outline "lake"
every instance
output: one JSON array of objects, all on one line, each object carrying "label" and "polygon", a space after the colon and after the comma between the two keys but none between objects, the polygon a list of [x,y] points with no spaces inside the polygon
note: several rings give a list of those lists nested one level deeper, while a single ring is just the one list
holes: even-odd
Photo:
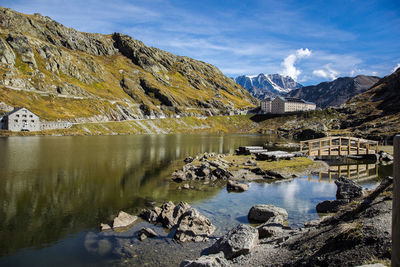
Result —
[{"label": "lake", "polygon": [[[197,208],[215,224],[220,235],[238,223],[247,223],[247,213],[251,206],[262,203],[275,205],[286,209],[289,214],[289,225],[293,227],[302,226],[304,222],[319,218],[314,207],[319,201],[335,198],[336,186],[327,174],[301,178],[272,184],[266,183],[251,183],[248,191],[243,193],[228,193],[223,185],[205,188],[201,191],[189,190],[177,190],[177,185],[170,180],[170,174],[183,165],[183,158],[204,152],[231,153],[240,145],[261,145],[268,141],[276,141],[276,137],[263,135],[219,135],[201,134],[195,135],[175,134],[171,135],[94,136],[54,137],[18,137],[0,138],[0,266],[35,266],[106,265],[119,260],[112,251],[113,244],[108,245],[106,253],[99,253],[90,249],[87,244],[99,236],[99,224],[110,220],[121,210],[137,214],[142,208],[167,201],[185,201]],[[136,264],[141,265],[152,260],[152,265],[160,263],[161,259],[152,252],[156,246],[150,242],[156,242],[161,249],[167,247],[171,240],[164,239],[140,244],[134,242],[132,246],[144,246],[136,256]],[[371,173],[377,172],[380,177],[390,174],[391,165],[384,168],[366,169]],[[378,179],[364,181],[363,186],[372,188],[377,185]],[[133,230],[121,236],[132,239]]]}]

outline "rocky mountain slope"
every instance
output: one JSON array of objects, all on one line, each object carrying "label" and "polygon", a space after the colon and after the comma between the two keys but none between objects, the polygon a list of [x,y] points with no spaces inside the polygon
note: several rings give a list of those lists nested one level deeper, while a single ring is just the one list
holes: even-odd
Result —
[{"label": "rocky mountain slope", "polygon": [[286,94],[292,90],[303,87],[303,86],[292,79],[293,78],[287,76],[283,76],[279,74],[264,74],[262,73],[257,76],[247,76],[245,75],[235,78],[235,82],[245,88],[256,98],[263,99],[269,96],[273,96]]},{"label": "rocky mountain slope", "polygon": [[342,77],[330,82],[323,82],[317,85],[311,86],[306,86],[292,91],[287,94],[291,97],[296,97],[300,98],[316,103],[318,107],[325,108],[325,107],[341,105],[352,97],[365,91],[375,84],[379,79],[379,77],[371,76],[360,75],[355,77]]},{"label": "rocky mountain slope", "polygon": [[400,131],[400,68],[390,75],[385,77],[377,82],[374,86],[365,92],[354,97],[347,102],[340,111],[348,115],[342,123],[341,128],[349,128],[356,133],[361,133],[366,136],[373,138],[377,136],[386,136],[391,138],[392,136]]},{"label": "rocky mountain slope", "polygon": [[215,66],[186,57],[177,56],[165,51],[145,45],[129,36],[118,33],[107,35],[84,33],[64,26],[48,17],[38,14],[26,15],[0,6],[0,111],[7,111],[17,106],[25,106],[45,120],[91,121],[125,120],[148,117],[157,117],[223,114],[231,113],[258,103],[247,91],[225,76]]}]

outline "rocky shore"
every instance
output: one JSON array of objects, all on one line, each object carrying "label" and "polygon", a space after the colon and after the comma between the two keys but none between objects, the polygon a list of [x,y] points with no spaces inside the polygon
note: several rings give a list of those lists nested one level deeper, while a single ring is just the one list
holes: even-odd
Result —
[{"label": "rocky shore", "polygon": [[337,198],[348,200],[347,204],[340,207],[337,212],[316,221],[310,222],[304,228],[293,229],[283,225],[286,213],[278,208],[257,205],[250,210],[249,216],[265,222],[256,228],[248,225],[238,225],[208,248],[202,251],[202,256],[196,259],[182,261],[180,267],[199,266],[354,266],[378,262],[390,262],[391,250],[391,237],[390,233],[391,225],[392,189],[393,178],[387,176],[376,189],[370,191],[360,190],[360,186],[344,178],[340,178],[337,183]]}]

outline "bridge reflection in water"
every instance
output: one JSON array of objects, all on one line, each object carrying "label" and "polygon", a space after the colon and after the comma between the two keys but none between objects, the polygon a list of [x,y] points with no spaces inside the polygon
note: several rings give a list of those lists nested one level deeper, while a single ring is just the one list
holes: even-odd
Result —
[{"label": "bridge reflection in water", "polygon": [[354,164],[352,165],[335,165],[329,167],[328,171],[320,172],[316,174],[309,174],[311,175],[301,177],[300,179],[307,180],[311,182],[332,182],[333,180],[343,176],[343,177],[357,181],[363,181],[370,180],[378,178],[378,164]]}]

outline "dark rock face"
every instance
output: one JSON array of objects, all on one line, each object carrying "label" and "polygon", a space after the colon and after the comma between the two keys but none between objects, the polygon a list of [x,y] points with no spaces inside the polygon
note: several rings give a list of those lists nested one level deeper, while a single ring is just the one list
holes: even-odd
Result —
[{"label": "dark rock face", "polygon": [[341,206],[345,205],[345,204],[349,203],[349,200],[345,199],[341,199],[337,200],[327,200],[317,204],[316,208],[317,212],[322,213],[334,213],[339,211]]},{"label": "dark rock face", "polygon": [[288,218],[288,214],[286,210],[282,208],[276,207],[272,205],[268,205],[261,204],[257,205],[256,205],[251,208],[248,214],[248,218],[250,221],[261,222],[265,222],[284,223]]},{"label": "dark rock face", "polygon": [[224,254],[226,259],[231,259],[239,256],[244,254],[248,254],[255,246],[258,242],[258,230],[248,225],[241,224],[234,228],[221,238],[216,241],[207,251],[210,254],[214,254],[218,253],[222,251]]},{"label": "dark rock face", "polygon": [[359,94],[367,90],[373,86],[379,79],[380,77],[359,75],[355,77],[347,77],[339,78],[331,82],[324,82],[317,85],[311,86],[306,86],[292,91],[287,94],[291,97],[296,97],[300,98],[316,103],[318,107],[325,108],[325,107],[341,105],[354,96]]},{"label": "dark rock face", "polygon": [[340,199],[351,199],[359,197],[361,197],[363,192],[362,186],[359,185],[353,181],[342,177],[334,181],[337,186],[336,198],[339,200]]}]

